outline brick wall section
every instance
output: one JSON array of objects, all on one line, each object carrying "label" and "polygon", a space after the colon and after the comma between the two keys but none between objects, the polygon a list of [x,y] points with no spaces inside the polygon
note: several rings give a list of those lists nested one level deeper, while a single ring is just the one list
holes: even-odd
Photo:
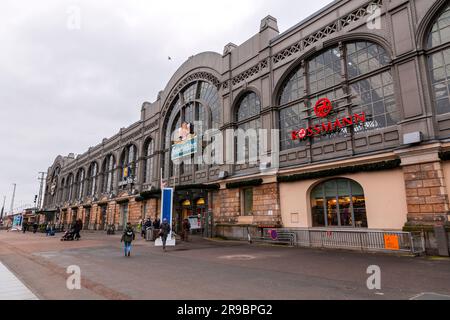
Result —
[{"label": "brick wall section", "polygon": [[119,210],[119,205],[118,205],[114,202],[109,202],[107,206],[107,226],[110,225],[115,224],[117,229],[119,222],[120,215]]},{"label": "brick wall section", "polygon": [[445,221],[445,217],[449,211],[449,200],[444,178],[442,167],[440,162],[436,162],[426,164],[405,166],[403,169],[405,181],[408,210],[408,225],[432,225],[437,223],[435,222]]},{"label": "brick wall section", "polygon": [[220,221],[221,213],[221,196],[220,192],[216,191],[215,191],[211,193],[212,202],[208,203],[209,207],[212,211],[213,212],[214,220],[216,223],[219,219]]},{"label": "brick wall section", "polygon": [[254,223],[259,224],[266,224],[270,225],[277,224],[281,223],[281,214],[280,207],[278,201],[278,194],[279,192],[278,183],[273,183],[271,184],[265,184],[260,186],[253,189],[253,207]]},{"label": "brick wall section", "polygon": [[237,222],[237,218],[240,214],[240,189],[224,189],[219,191],[220,205],[220,213],[219,217],[216,217],[215,221],[218,223],[233,223]]},{"label": "brick wall section", "polygon": [[[267,224],[270,225],[281,223],[281,213],[278,198],[279,189],[277,183],[272,183],[254,187],[253,188],[253,223],[263,225]],[[215,217],[216,223],[236,223],[241,213],[241,194],[240,189],[225,189],[219,191],[219,201],[220,210],[214,209],[216,215],[216,211],[220,211],[220,215]],[[214,203],[214,207],[218,204]]]},{"label": "brick wall section", "polygon": [[139,222],[142,218],[142,202],[136,202],[134,198],[132,198],[128,204],[128,222],[130,222],[133,226],[137,226]]},{"label": "brick wall section", "polygon": [[157,214],[159,216],[160,213],[158,209],[158,200],[156,199],[150,199],[143,202],[142,204],[143,206],[145,202],[146,204],[146,218],[151,218],[153,221],[155,218]]}]

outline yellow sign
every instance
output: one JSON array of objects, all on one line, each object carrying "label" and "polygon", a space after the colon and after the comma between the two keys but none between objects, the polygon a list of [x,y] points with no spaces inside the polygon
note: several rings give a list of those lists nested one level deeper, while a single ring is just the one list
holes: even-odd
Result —
[{"label": "yellow sign", "polygon": [[125,167],[123,170],[123,175],[126,179],[128,176],[128,167]]},{"label": "yellow sign", "polygon": [[390,250],[396,250],[396,251],[400,250],[399,239],[398,235],[394,235],[384,234],[385,249]]}]

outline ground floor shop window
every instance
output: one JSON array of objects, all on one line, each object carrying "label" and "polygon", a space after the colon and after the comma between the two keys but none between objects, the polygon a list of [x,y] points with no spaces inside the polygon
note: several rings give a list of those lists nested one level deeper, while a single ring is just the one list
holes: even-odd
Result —
[{"label": "ground floor shop window", "polygon": [[244,216],[251,216],[253,213],[253,189],[251,188],[247,188],[242,190],[242,195],[241,214]]},{"label": "ground floor shop window", "polygon": [[365,198],[363,188],[355,181],[347,179],[336,179],[330,180],[320,184],[313,189],[311,193],[312,213],[313,227],[345,227],[368,228],[365,202]]}]

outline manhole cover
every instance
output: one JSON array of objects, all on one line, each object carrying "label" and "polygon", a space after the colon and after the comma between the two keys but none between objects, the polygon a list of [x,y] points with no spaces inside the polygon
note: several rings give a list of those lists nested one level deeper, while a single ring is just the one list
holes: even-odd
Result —
[{"label": "manhole cover", "polygon": [[256,257],[255,256],[247,255],[230,255],[228,256],[223,256],[219,257],[220,259],[231,260],[236,260],[243,261],[256,259]]}]

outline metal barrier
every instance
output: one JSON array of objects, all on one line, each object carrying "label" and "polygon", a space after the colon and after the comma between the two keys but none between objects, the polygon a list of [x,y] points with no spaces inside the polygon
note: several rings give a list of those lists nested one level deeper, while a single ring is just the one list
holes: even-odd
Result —
[{"label": "metal barrier", "polygon": [[417,255],[425,252],[425,243],[423,234],[419,233],[392,231],[362,230],[334,229],[263,229],[263,236],[259,237],[252,237],[252,241],[276,244],[283,244],[291,246],[318,248],[324,248],[343,249],[373,252],[400,252],[409,253]]}]

